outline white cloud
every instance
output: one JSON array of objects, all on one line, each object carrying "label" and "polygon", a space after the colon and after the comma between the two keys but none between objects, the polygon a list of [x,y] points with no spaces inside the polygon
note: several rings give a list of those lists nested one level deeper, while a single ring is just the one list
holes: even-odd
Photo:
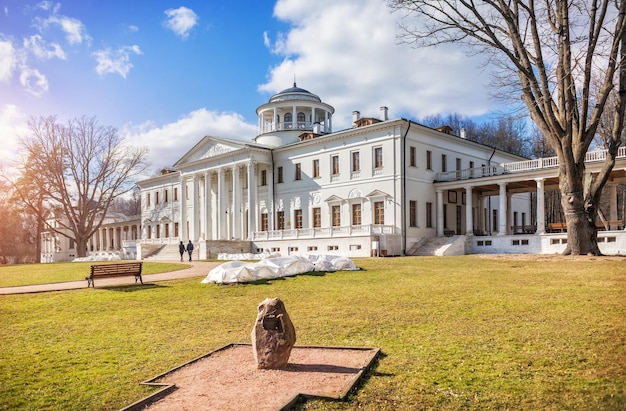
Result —
[{"label": "white cloud", "polygon": [[146,146],[150,148],[149,158],[156,170],[172,165],[195,145],[202,137],[207,135],[250,142],[257,133],[257,126],[246,122],[241,115],[234,113],[215,112],[202,108],[192,112],[172,123],[158,126],[151,122],[147,122],[138,126],[127,125],[120,131],[120,135],[124,136],[130,144],[141,146]]},{"label": "white cloud", "polygon": [[80,20],[62,15],[56,14],[57,9],[55,9],[53,14],[49,17],[45,19],[36,19],[43,28],[53,25],[57,26],[64,32],[66,39],[70,45],[80,44],[84,42],[89,44],[91,42],[91,38],[88,34],[86,28]]},{"label": "white cloud", "polygon": [[33,69],[25,66],[21,70],[20,79],[21,85],[25,87],[28,92],[33,95],[38,97],[44,94],[48,91],[48,81],[45,75],[44,75],[36,69]]},{"label": "white cloud", "polygon": [[24,44],[24,48],[28,50],[32,53],[38,58],[47,60],[55,57],[63,60],[67,59],[65,53],[61,47],[58,43],[53,43],[47,44],[45,40],[39,35],[33,35],[28,38],[25,38],[23,44]]},{"label": "white cloud", "polygon": [[[271,93],[290,87],[292,79],[296,76],[298,85],[318,95],[337,109],[333,124],[335,130],[350,127],[352,110],[359,110],[365,116],[376,116],[380,106],[388,106],[392,117],[422,117],[426,115],[456,112],[467,115],[482,115],[495,107],[488,99],[486,91],[488,79],[479,69],[479,60],[467,57],[462,50],[454,46],[420,49],[398,44],[396,38],[399,13],[391,13],[383,0],[320,0],[313,2],[306,0],[277,0],[274,11],[274,16],[288,23],[291,27],[287,32],[265,34],[264,39],[269,49],[285,59],[270,70],[267,82],[259,86],[259,90]],[[270,34],[275,40],[270,42]]]},{"label": "white cloud", "polygon": [[93,53],[98,63],[96,67],[97,74],[101,75],[112,73],[119,73],[124,79],[133,66],[130,62],[130,57],[131,53],[141,55],[142,53],[138,45],[134,45],[132,46],[125,46],[121,47],[116,50],[109,48],[97,51]]},{"label": "white cloud", "polygon": [[175,34],[184,39],[188,37],[190,30],[197,24],[198,18],[197,14],[191,9],[184,7],[180,7],[177,9],[169,9],[164,12],[168,18],[164,23],[165,27],[173,31]]},{"label": "white cloud", "polygon": [[135,25],[129,25],[128,28],[129,31],[132,32],[137,32],[139,31],[139,27]]},{"label": "white cloud", "polygon": [[0,81],[9,81],[12,77],[14,69],[15,70],[17,62],[17,53],[15,49],[10,41],[6,41],[0,40]]}]

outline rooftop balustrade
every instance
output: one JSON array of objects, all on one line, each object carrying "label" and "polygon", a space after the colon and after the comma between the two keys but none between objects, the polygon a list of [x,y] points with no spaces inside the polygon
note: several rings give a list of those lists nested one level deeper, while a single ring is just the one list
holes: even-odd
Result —
[{"label": "rooftop balustrade", "polygon": [[[435,181],[439,182],[443,182],[463,180],[475,178],[494,176],[506,174],[526,172],[550,168],[555,168],[559,166],[558,157],[551,157],[534,159],[488,166],[477,167],[473,168],[437,173]],[[607,150],[595,150],[586,153],[585,162],[588,163],[600,162],[606,160]],[[616,159],[626,158],[626,147],[620,147]]]}]

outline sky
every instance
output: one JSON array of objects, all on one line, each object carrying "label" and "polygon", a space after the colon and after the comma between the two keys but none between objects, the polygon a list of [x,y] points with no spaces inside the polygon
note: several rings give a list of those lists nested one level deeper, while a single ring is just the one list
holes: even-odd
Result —
[{"label": "sky", "polygon": [[377,117],[381,106],[388,106],[390,118],[418,119],[429,115],[457,113],[477,119],[499,110],[498,102],[490,99],[488,71],[477,56],[470,57],[458,46],[417,49],[397,41],[398,23],[403,14],[389,11],[384,0],[242,0],[230,3],[220,0],[177,1],[155,0],[76,0],[58,1],[0,0],[0,165],[7,167],[17,158],[20,138],[28,135],[28,119],[54,115],[62,123],[81,116],[95,117],[100,125],[116,127],[128,143],[148,147],[152,172],[175,163],[205,135],[251,142],[257,134],[256,107],[268,102],[270,96],[294,85],[310,91],[335,108],[333,131],[350,128],[352,112],[357,109],[364,116]]}]

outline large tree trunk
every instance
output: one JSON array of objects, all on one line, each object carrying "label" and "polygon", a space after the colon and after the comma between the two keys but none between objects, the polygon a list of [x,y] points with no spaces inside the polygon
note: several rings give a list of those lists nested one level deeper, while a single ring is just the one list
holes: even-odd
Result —
[{"label": "large tree trunk", "polygon": [[561,167],[559,183],[561,194],[561,203],[566,219],[568,236],[566,248],[563,253],[565,255],[601,255],[597,241],[597,229],[595,225],[595,216],[597,208],[597,200],[590,196],[585,189],[584,180],[584,165],[578,167],[574,166],[565,171],[566,167]]},{"label": "large tree trunk", "polygon": [[88,239],[78,238],[76,238],[76,253],[77,257],[86,257]]}]

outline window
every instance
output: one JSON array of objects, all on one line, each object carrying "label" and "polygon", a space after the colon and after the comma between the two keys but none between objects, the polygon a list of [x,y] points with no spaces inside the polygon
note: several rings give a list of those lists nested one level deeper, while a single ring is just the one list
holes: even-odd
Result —
[{"label": "window", "polygon": [[166,238],[170,237],[169,232],[169,223],[165,223],[164,227],[165,231],[165,236]]},{"label": "window", "polygon": [[69,249],[75,249],[75,240],[71,238],[69,238]]},{"label": "window", "polygon": [[303,112],[299,112],[297,115],[298,128],[303,129],[305,128],[306,124],[306,118],[304,113]]},{"label": "window", "polygon": [[278,211],[277,214],[277,229],[280,230],[284,230],[285,225],[284,216],[284,211]]},{"label": "window", "polygon": [[359,150],[351,153],[351,170],[352,172],[356,172],[360,170],[360,154]]},{"label": "window", "polygon": [[341,225],[340,216],[340,207],[341,206],[337,205],[331,207],[331,216],[332,226],[336,227]]},{"label": "window", "polygon": [[432,208],[432,203],[428,202],[426,204],[426,227],[429,228],[433,228],[432,217],[433,217]]},{"label": "window", "polygon": [[174,201],[178,201],[178,189],[179,188],[175,187],[173,192],[174,200]]},{"label": "window", "polygon": [[382,147],[377,147],[375,148],[374,149],[374,168],[382,168],[383,166],[383,154]]},{"label": "window", "polygon": [[374,224],[384,224],[384,203],[385,202],[382,201],[378,202],[374,202]]},{"label": "window", "polygon": [[307,251],[317,251],[318,249],[318,247],[316,246],[308,246],[307,249]]},{"label": "window", "polygon": [[456,171],[460,171],[462,167],[462,162],[460,158],[456,158]]},{"label": "window", "polygon": [[185,199],[188,200],[189,200],[189,190],[187,185],[184,186],[185,194]]},{"label": "window", "polygon": [[441,170],[442,172],[446,172],[447,170],[447,156],[446,154],[442,154],[441,159]]},{"label": "window", "polygon": [[352,225],[361,225],[361,204],[353,204],[352,207]]},{"label": "window", "polygon": [[292,113],[287,113],[284,115],[285,127],[288,128],[293,128],[292,122],[293,120]]},{"label": "window", "polygon": [[314,208],[312,209],[313,219],[313,226],[314,228],[318,228],[321,227],[321,208],[317,207],[319,208]]},{"label": "window", "polygon": [[320,176],[319,159],[315,159],[314,158],[312,168],[313,166],[313,178],[316,178]]},{"label": "window", "polygon": [[492,209],[492,226],[494,231],[496,231],[499,229],[498,224],[498,210],[494,209],[493,211]]},{"label": "window", "polygon": [[146,204],[148,207],[151,206],[151,194],[149,193],[147,193],[146,198]]},{"label": "window", "polygon": [[426,151],[426,169],[428,170],[432,170],[432,152],[430,151]]},{"label": "window", "polygon": [[300,209],[296,210],[294,210],[294,228],[297,229],[301,229],[303,228],[302,223],[302,210]]},{"label": "window", "polygon": [[301,180],[302,178],[301,167],[301,163],[296,163],[295,166],[295,180]]},{"label": "window", "polygon": [[174,237],[179,237],[179,224],[180,223],[176,222],[174,224]]},{"label": "window", "polygon": [[168,192],[167,188],[164,192],[164,202],[166,202],[166,204],[169,200],[168,196]]},{"label": "window", "polygon": [[412,227],[417,227],[417,201],[413,200],[409,200],[409,226]]},{"label": "window", "polygon": [[331,157],[331,174],[334,175],[338,175],[339,173],[339,156],[337,155],[335,155]]},{"label": "window", "polygon": [[267,184],[267,170],[261,170],[261,186],[266,186]]},{"label": "window", "polygon": [[416,167],[416,147],[411,146],[410,149],[410,162],[409,162],[411,167]]},{"label": "window", "polygon": [[269,222],[268,221],[268,213],[261,213],[261,231],[268,231]]},{"label": "window", "polygon": [[159,203],[159,192],[157,192],[159,191],[155,192],[155,205],[158,205]]},{"label": "window", "polygon": [[277,169],[277,183],[283,183],[283,167],[281,166],[280,165]]}]

